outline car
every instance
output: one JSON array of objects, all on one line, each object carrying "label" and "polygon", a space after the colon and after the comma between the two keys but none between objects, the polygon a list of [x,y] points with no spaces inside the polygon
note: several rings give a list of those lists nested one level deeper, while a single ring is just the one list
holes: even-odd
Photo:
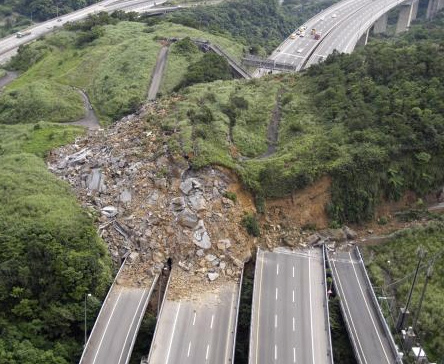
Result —
[{"label": "car", "polygon": [[62,18],[58,18],[57,21],[57,22],[61,22],[62,20]]},{"label": "car", "polygon": [[301,49],[300,47],[298,50],[297,48],[297,53],[302,53],[303,51],[302,47]]},{"label": "car", "polygon": [[337,16],[337,15],[335,12],[333,15],[332,13],[332,18],[336,18]]},{"label": "car", "polygon": [[324,21],[325,19],[324,15],[323,17],[320,18],[320,21]]},{"label": "car", "polygon": [[290,39],[295,39],[297,35],[294,33],[293,32],[290,36]]},{"label": "car", "polygon": [[305,31],[304,31],[300,33],[300,37],[305,37]]}]

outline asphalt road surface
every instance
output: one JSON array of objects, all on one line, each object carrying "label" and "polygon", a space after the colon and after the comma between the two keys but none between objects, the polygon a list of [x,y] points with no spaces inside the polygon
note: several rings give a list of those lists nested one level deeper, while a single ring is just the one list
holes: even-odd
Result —
[{"label": "asphalt road surface", "polygon": [[148,364],[232,364],[236,328],[237,306],[239,287],[234,283],[227,283],[217,294],[211,293],[206,293],[200,297],[196,297],[192,300],[165,300],[158,323],[148,359]]},{"label": "asphalt road surface", "polygon": [[28,43],[50,32],[68,22],[78,21],[87,17],[88,15],[103,11],[110,12],[117,10],[126,10],[137,11],[145,9],[164,3],[167,0],[142,0],[128,0],[124,1],[106,0],[76,11],[41,23],[39,23],[21,31],[23,33],[28,31],[32,33],[21,38],[17,38],[15,34],[7,37],[0,40],[0,64],[7,62],[17,51],[17,48],[21,45]]},{"label": "asphalt road surface", "polygon": [[153,288],[157,280],[155,278],[151,288],[141,288],[125,287],[118,285],[114,285],[100,313],[83,354],[79,364],[124,364],[129,361],[136,336]]},{"label": "asphalt road surface", "polygon": [[386,336],[382,328],[382,324],[379,320],[377,313],[370,296],[369,287],[367,287],[363,267],[360,263],[355,255],[349,252],[337,252],[335,253],[329,253],[329,257],[337,291],[340,297],[342,306],[346,314],[345,318],[350,328],[349,333],[352,343],[355,348],[357,359],[359,363],[368,364],[396,364],[396,358],[390,346],[389,340]]},{"label": "asphalt road surface", "polygon": [[304,364],[321,364],[332,363],[328,353],[329,341],[329,331],[326,313],[325,279],[324,275],[322,251],[318,248],[296,251],[279,250],[272,252],[259,251],[257,256],[250,337],[250,347],[249,364],[289,364],[293,363]]}]

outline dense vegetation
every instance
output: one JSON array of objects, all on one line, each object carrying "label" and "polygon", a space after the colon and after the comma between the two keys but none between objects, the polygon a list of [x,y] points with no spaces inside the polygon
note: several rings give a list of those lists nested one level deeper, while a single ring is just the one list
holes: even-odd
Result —
[{"label": "dense vegetation", "polygon": [[88,324],[91,329],[94,316],[107,289],[110,279],[110,260],[104,245],[97,236],[90,216],[78,205],[68,186],[49,173],[42,157],[51,148],[70,141],[81,131],[77,128],[56,126],[44,123],[32,125],[0,125],[0,231],[0,348],[1,362],[11,364],[20,363],[59,364],[76,362],[82,349],[84,304],[84,297],[87,292],[93,295],[88,301]]},{"label": "dense vegetation", "polygon": [[265,52],[270,52],[282,42],[295,28],[306,20],[321,10],[331,5],[335,1],[327,0],[311,2],[297,1],[285,2],[283,6],[279,6],[277,0],[249,0],[245,1],[225,1],[217,5],[208,7],[203,6],[182,10],[169,16],[172,22],[207,31],[214,34],[222,34],[229,35],[244,44],[252,53],[265,55]]},{"label": "dense vegetation", "polygon": [[431,261],[434,261],[432,278],[429,282],[419,318],[417,332],[431,362],[441,362],[444,358],[444,342],[442,330],[444,323],[444,306],[442,298],[444,294],[444,282],[442,278],[444,271],[444,247],[442,239],[444,232],[444,224],[436,223],[426,227],[407,230],[399,234],[386,243],[375,246],[370,246],[365,249],[365,256],[371,276],[376,286],[376,290],[383,296],[394,296],[396,305],[391,310],[388,322],[393,326],[397,318],[399,308],[405,306],[408,292],[411,286],[417,262],[417,249],[420,245],[427,251],[414,292],[410,309],[411,315],[410,319],[406,324],[412,326],[412,318],[417,314],[419,298],[424,284],[426,270]]},{"label": "dense vegetation", "polygon": [[[248,187],[260,198],[280,197],[311,184],[324,174],[332,175],[332,200],[328,210],[334,222],[361,222],[372,218],[377,204],[383,199],[397,200],[408,189],[422,196],[442,184],[444,173],[441,166],[444,150],[444,111],[444,55],[442,43],[444,30],[439,19],[426,33],[419,28],[407,36],[417,39],[413,44],[403,38],[393,41],[377,41],[350,55],[333,54],[321,65],[312,68],[303,75],[282,75],[266,79],[237,82],[217,82],[190,87],[183,91],[184,98],[174,104],[168,116],[161,120],[162,126],[169,133],[174,131],[169,143],[172,150],[193,156],[191,162],[195,169],[213,163],[235,169]],[[276,154],[266,155],[270,142],[267,127],[277,116],[280,120]]]}]

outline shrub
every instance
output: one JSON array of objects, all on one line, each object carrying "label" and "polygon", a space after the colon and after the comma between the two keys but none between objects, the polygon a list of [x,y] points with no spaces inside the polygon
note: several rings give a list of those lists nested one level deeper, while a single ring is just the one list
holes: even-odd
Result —
[{"label": "shrub", "polygon": [[242,221],[242,225],[246,228],[247,232],[252,236],[256,237],[260,236],[260,229],[259,224],[256,218],[253,214],[248,214],[243,217]]}]

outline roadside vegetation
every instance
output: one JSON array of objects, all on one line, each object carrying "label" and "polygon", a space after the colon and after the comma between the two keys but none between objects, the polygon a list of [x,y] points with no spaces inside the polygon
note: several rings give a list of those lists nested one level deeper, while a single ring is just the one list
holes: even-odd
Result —
[{"label": "roadside vegetation", "polygon": [[442,330],[444,323],[444,305],[442,297],[444,296],[444,282],[442,278],[444,271],[444,247],[442,239],[444,232],[444,223],[432,223],[425,227],[409,229],[398,234],[386,243],[364,248],[365,257],[372,280],[375,284],[375,290],[383,297],[393,297],[396,301],[380,302],[384,308],[390,303],[394,303],[388,321],[393,327],[399,313],[399,308],[405,306],[409,289],[410,289],[417,263],[417,250],[420,245],[428,252],[423,262],[413,294],[410,309],[411,314],[406,326],[411,326],[413,317],[417,314],[419,298],[424,285],[426,271],[430,262],[433,261],[433,273],[428,285],[418,321],[417,333],[428,357],[431,362],[438,362],[443,359],[444,345]]},{"label": "roadside vegetation", "polygon": [[31,125],[0,125],[0,232],[0,329],[0,356],[2,362],[12,364],[18,363],[59,364],[76,362],[82,350],[84,303],[85,294],[92,293],[88,306],[88,324],[90,328],[110,282],[110,260],[105,246],[96,234],[92,217],[78,205],[67,184],[59,180],[49,172],[43,159],[49,149],[74,140],[83,131],[79,128],[43,123]]}]

